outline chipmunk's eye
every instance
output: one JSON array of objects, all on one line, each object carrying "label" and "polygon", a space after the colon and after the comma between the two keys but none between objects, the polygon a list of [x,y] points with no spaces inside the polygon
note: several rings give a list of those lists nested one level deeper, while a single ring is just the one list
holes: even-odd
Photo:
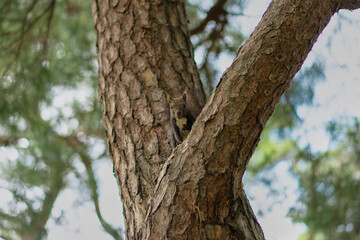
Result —
[{"label": "chipmunk's eye", "polygon": [[184,104],[184,107],[186,107],[186,104]]},{"label": "chipmunk's eye", "polygon": [[171,107],[170,105],[170,109],[173,109],[172,105]]}]

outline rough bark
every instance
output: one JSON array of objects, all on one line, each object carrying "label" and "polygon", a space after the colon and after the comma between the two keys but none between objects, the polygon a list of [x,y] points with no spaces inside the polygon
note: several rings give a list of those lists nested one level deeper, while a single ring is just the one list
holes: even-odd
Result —
[{"label": "rough bark", "polygon": [[169,113],[165,93],[175,97],[180,97],[184,90],[194,92],[198,99],[199,103],[193,105],[204,105],[205,97],[194,60],[192,46],[189,39],[184,1],[120,1],[94,1],[93,8],[93,13],[98,42],[99,76],[99,93],[103,110],[103,119],[108,141],[109,153],[114,165],[114,172],[117,179],[124,208],[126,231],[126,236],[133,236],[142,223],[145,216],[149,197],[153,192],[161,167],[172,151],[170,143],[171,130],[169,119]]},{"label": "rough bark", "polygon": [[171,154],[168,112],[164,91],[172,95],[178,95],[185,89],[193,89],[199,97],[200,104],[204,102],[204,96],[193,59],[192,48],[189,41],[183,1],[95,1],[93,9],[98,42],[99,74],[99,92],[103,108],[104,124],[107,135],[110,155],[114,164],[114,170],[119,186],[124,209],[127,239],[265,239],[242,188],[242,178],[249,160],[258,142],[261,133],[276,104],[305,59],[319,35],[334,13],[343,7],[356,5],[359,1],[287,0],[274,0],[269,6],[261,21],[248,40],[240,49],[232,65],[227,69],[194,125],[187,139]]}]

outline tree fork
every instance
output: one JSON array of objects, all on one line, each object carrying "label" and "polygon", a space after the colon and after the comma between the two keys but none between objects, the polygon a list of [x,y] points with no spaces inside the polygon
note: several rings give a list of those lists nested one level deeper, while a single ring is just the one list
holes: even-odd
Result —
[{"label": "tree fork", "polygon": [[98,42],[99,76],[99,91],[110,156],[114,164],[114,171],[117,179],[124,208],[127,239],[265,239],[242,188],[242,178],[249,160],[260,138],[260,134],[284,91],[288,88],[292,79],[301,66],[319,35],[330,20],[331,16],[341,8],[355,9],[360,1],[348,0],[331,1],[315,0],[275,0],[270,4],[261,21],[249,38],[240,49],[233,63],[224,73],[219,83],[195,123],[187,139],[171,154],[168,112],[164,92],[178,96],[186,89],[193,89],[202,104],[205,99],[194,61],[187,26],[183,1],[100,1],[94,0],[93,13]]}]

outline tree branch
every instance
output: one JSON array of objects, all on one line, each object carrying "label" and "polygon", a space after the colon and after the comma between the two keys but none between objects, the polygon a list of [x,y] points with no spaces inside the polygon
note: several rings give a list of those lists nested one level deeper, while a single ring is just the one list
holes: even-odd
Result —
[{"label": "tree branch", "polygon": [[[139,5],[136,1],[113,2],[103,1],[93,1],[93,15],[98,42],[99,76],[99,93],[103,111],[103,120],[107,137],[109,154],[114,164],[114,173],[118,183],[124,208],[125,226],[137,225],[126,229],[126,237],[134,236],[135,232],[145,215],[149,197],[152,195],[158,174],[163,164],[172,151],[170,142],[171,130],[169,119],[169,110],[166,99],[166,93],[173,97],[181,96],[185,90],[193,93],[199,102],[192,104],[203,107],[206,99],[194,59],[192,46],[189,38],[188,23],[185,12],[185,1],[146,1]],[[106,21],[109,17],[118,21]],[[107,33],[113,36],[109,38]]]},{"label": "tree branch", "polygon": [[96,180],[94,170],[93,172],[92,160],[86,152],[87,149],[85,144],[81,142],[74,136],[70,136],[64,137],[58,136],[66,142],[68,146],[72,148],[80,154],[80,158],[85,167],[88,179],[87,182],[87,186],[90,191],[90,196],[95,208],[95,211],[100,223],[104,230],[116,240],[121,240],[123,239],[120,233],[119,234],[120,230],[116,229],[107,222],[103,217],[100,208],[98,190],[98,185]]},{"label": "tree branch", "polygon": [[47,192],[45,189],[45,197],[42,201],[42,209],[33,216],[29,225],[33,227],[32,231],[32,237],[37,239],[41,239],[46,232],[46,225],[49,219],[56,200],[62,189],[64,188],[65,184],[64,177],[65,179],[65,173],[69,167],[63,164],[59,164],[56,168],[51,169],[50,173],[52,177],[50,181],[49,186]]},{"label": "tree branch", "polygon": [[314,0],[289,1],[273,0],[262,20],[248,40],[239,51],[232,65],[223,75],[220,82],[197,119],[187,139],[173,151],[169,147],[171,132],[169,125],[168,107],[164,92],[177,97],[187,88],[195,89],[199,96],[203,96],[193,61],[192,48],[188,35],[184,1],[146,1],[141,4],[131,1],[113,2],[94,0],[93,13],[98,42],[99,76],[99,93],[103,109],[103,120],[109,147],[109,154],[112,159],[123,203],[127,238],[132,239],[265,239],[243,191],[242,178],[249,160],[259,140],[261,132],[284,91],[288,88],[291,80],[300,67],[321,32],[337,9],[337,3],[332,1]]},{"label": "tree branch", "polygon": [[211,21],[219,22],[221,15],[225,20],[227,13],[225,9],[224,10],[225,3],[226,5],[227,0],[218,0],[214,6],[209,10],[205,19],[203,19],[201,23],[195,28],[191,30],[190,31],[190,35],[194,35],[199,33],[203,31],[208,23]]},{"label": "tree branch", "polygon": [[111,226],[103,217],[100,208],[98,191],[98,187],[97,182],[95,178],[95,174],[92,167],[92,161],[86,153],[82,152],[80,154],[81,158],[86,170],[88,178],[88,187],[91,193],[91,198],[94,204],[95,210],[98,218],[104,230],[116,240],[121,240],[123,239],[121,235],[119,233],[120,231]]},{"label": "tree branch", "polygon": [[[1,46],[7,48],[14,50],[13,57],[13,61],[9,62],[5,67],[1,76],[4,77],[19,58],[22,52],[24,44],[26,46],[26,36],[37,23],[47,14],[49,14],[47,20],[47,25],[46,23],[47,28],[45,33],[44,46],[42,50],[46,50],[46,44],[48,40],[48,36],[50,31],[50,25],[53,17],[54,9],[55,11],[56,0],[52,0],[40,14],[36,15],[36,13],[32,13],[35,7],[39,0],[33,0],[29,7],[27,8],[23,18],[22,17],[22,22],[20,31],[16,32],[14,31],[13,35],[18,34],[18,37],[14,37],[14,39],[9,46]],[[35,16],[29,21],[29,15],[32,14]]]},{"label": "tree branch", "polygon": [[344,0],[338,5],[340,5],[340,9],[354,10],[360,8],[360,1],[358,0]]},{"label": "tree branch", "polygon": [[[249,205],[243,206],[247,200],[242,188],[242,178],[250,158],[259,141],[261,132],[284,91],[288,88],[292,79],[304,61],[322,30],[336,11],[336,3],[320,0],[304,0],[290,3],[279,0],[274,0],[269,6],[261,21],[244,45],[240,49],[233,63],[224,73],[218,85],[194,124],[192,130],[183,144],[178,146],[162,168],[142,230],[142,236],[152,240],[152,235],[173,238],[180,238],[198,233],[201,238],[209,238],[219,236],[223,239],[264,239],[263,234]],[[214,236],[211,229],[219,231]]]}]

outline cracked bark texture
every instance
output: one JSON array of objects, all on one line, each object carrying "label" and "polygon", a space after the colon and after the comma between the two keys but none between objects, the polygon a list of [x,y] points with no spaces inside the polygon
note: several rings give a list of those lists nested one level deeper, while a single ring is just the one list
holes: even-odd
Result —
[{"label": "cracked bark texture", "polygon": [[120,190],[126,222],[126,233],[129,237],[134,235],[135,229],[139,228],[145,216],[149,197],[152,193],[161,167],[172,151],[169,139],[171,134],[168,109],[165,92],[174,97],[180,97],[184,90],[193,92],[196,97],[192,101],[198,101],[194,105],[204,105],[205,97],[194,60],[193,51],[189,38],[183,1],[93,1],[93,13],[98,42],[99,76],[99,91],[103,112],[103,119],[108,141],[109,152],[114,165],[114,171]]},{"label": "cracked bark texture", "polygon": [[233,63],[226,71],[195,123],[187,139],[172,152],[170,145],[170,129],[168,109],[164,92],[176,97],[186,90],[191,90],[197,95],[199,105],[203,105],[205,99],[193,58],[193,51],[189,38],[183,1],[140,1],[115,0],[111,1],[94,1],[93,13],[98,42],[99,76],[99,93],[103,110],[103,116],[110,156],[114,165],[114,172],[117,179],[124,208],[127,239],[264,239],[264,236],[242,188],[242,178],[249,160],[260,138],[261,132],[284,91],[289,87],[292,78],[301,66],[319,35],[330,20],[331,16],[342,8],[357,9],[360,1],[350,0],[274,0],[269,6],[261,21],[245,44],[241,47]]}]

